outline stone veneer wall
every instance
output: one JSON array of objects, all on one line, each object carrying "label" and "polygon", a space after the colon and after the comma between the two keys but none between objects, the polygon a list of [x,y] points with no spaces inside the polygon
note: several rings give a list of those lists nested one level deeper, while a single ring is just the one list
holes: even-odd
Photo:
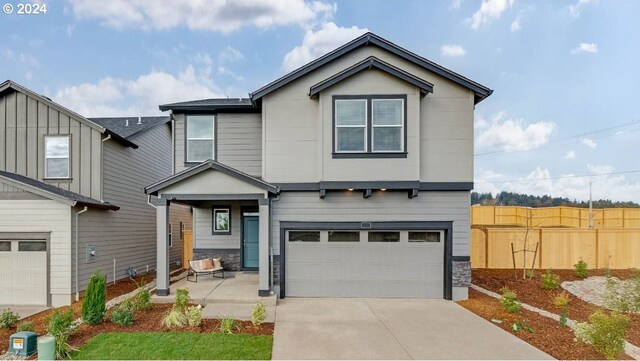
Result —
[{"label": "stone veneer wall", "polygon": [[223,266],[225,270],[232,271],[241,271],[242,267],[240,253],[240,249],[194,249],[194,259],[214,258],[221,257],[221,261]]},{"label": "stone veneer wall", "polygon": [[453,287],[469,287],[471,284],[471,266],[469,261],[454,261],[453,264],[453,276],[452,274]]}]

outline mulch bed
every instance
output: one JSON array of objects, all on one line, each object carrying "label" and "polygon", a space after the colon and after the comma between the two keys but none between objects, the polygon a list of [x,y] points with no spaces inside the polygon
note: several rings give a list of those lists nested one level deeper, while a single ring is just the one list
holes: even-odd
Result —
[{"label": "mulch bed", "polygon": [[[144,311],[136,311],[136,315],[132,326],[122,326],[112,323],[107,320],[101,324],[93,326],[86,324],[80,325],[77,332],[72,335],[69,340],[69,344],[74,347],[79,348],[95,336],[102,333],[115,332],[181,332],[204,333],[219,332],[220,324],[220,320],[210,319],[203,319],[200,327],[188,327],[180,329],[168,329],[160,324],[164,317],[172,308],[173,304],[154,304],[152,309]],[[235,321],[236,329],[233,333],[240,333],[254,335],[273,335],[274,329],[274,323],[264,323],[258,326],[254,326],[250,321]]]},{"label": "mulch bed", "polygon": [[[555,358],[563,360],[572,359],[601,360],[602,356],[594,350],[592,346],[576,341],[573,333],[569,327],[563,326],[558,322],[534,312],[522,309],[520,314],[512,314],[505,311],[498,300],[472,289],[469,289],[469,299],[457,303],[488,321],[501,319],[502,323],[491,322],[497,326],[545,352]],[[512,325],[522,320],[533,328],[534,332],[523,330],[517,332],[512,330]],[[633,359],[626,355],[622,355],[624,359]]]},{"label": "mulch bed", "polygon": [[[550,290],[542,289],[540,285],[540,275],[544,272],[536,271],[537,275],[532,279],[522,279],[522,271],[517,272],[519,279],[515,280],[513,269],[472,269],[472,282],[481,287],[500,294],[503,287],[507,287],[516,293],[519,301],[559,315],[562,311],[554,306],[552,302],[555,296],[559,294],[564,289]],[[588,321],[588,317],[598,310],[603,310],[603,308],[582,300],[567,292],[569,296],[569,303],[568,318],[581,322]],[[627,314],[631,322],[625,339],[636,346],[640,346],[640,314]],[[573,270],[554,270],[553,273],[559,275],[561,282],[579,280]],[[621,279],[629,279],[635,275],[636,270],[611,270],[610,274]],[[589,270],[589,276],[603,276],[607,274],[606,270]]]},{"label": "mulch bed", "polygon": [[[52,308],[30,316],[18,322],[18,325],[26,321],[33,322],[35,326],[35,332],[39,335],[43,335],[47,333],[48,319],[57,311],[65,312],[69,309],[73,310],[74,318],[79,318],[81,314],[82,302],[82,296],[79,301],[73,303],[69,306],[65,306],[56,308]],[[143,285],[155,279],[155,274],[139,275],[132,279],[123,279],[115,282],[107,284],[106,291],[106,297],[107,301],[135,290],[139,285]],[[16,327],[9,330],[0,329],[0,355],[5,353],[8,349],[10,335],[16,332]]]}]

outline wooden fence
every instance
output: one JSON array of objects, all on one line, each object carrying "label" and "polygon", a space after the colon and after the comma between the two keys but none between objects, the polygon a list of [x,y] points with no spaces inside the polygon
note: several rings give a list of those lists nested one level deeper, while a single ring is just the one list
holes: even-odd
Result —
[{"label": "wooden fence", "polygon": [[539,208],[509,207],[485,207],[473,206],[472,211],[471,250],[471,263],[473,268],[513,268],[513,260],[511,242],[516,250],[523,249],[525,237],[527,241],[527,248],[533,251],[538,244],[536,260],[533,259],[534,252],[526,252],[526,260],[523,253],[517,253],[515,257],[516,267],[521,268],[524,261],[529,269],[533,265],[537,269],[570,269],[579,259],[583,259],[591,268],[610,268],[615,269],[640,268],[640,229],[640,225],[636,225],[640,216],[640,210],[632,209],[616,209],[594,210],[594,229],[588,229],[588,210],[579,209],[567,207]]}]

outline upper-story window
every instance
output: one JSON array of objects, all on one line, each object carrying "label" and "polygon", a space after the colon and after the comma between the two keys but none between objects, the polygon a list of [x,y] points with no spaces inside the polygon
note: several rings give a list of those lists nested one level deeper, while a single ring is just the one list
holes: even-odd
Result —
[{"label": "upper-story window", "polygon": [[213,115],[189,115],[186,119],[186,162],[200,162],[215,158],[215,144],[214,140],[215,136],[215,128],[214,124],[215,120]]},{"label": "upper-story window", "polygon": [[369,157],[406,157],[406,95],[388,96],[334,96],[334,158]]},{"label": "upper-story window", "polygon": [[44,169],[45,178],[52,179],[66,179],[70,178],[70,135],[65,135],[63,136],[45,136],[44,140],[45,142],[45,160],[44,164],[45,170]]}]

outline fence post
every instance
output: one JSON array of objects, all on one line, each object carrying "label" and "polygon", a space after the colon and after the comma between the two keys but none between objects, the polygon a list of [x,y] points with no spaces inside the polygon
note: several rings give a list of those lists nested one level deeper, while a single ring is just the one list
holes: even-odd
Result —
[{"label": "fence post", "polygon": [[489,245],[489,229],[487,228],[484,229],[485,237],[485,268],[489,268],[488,263],[489,265],[489,253],[488,249]]},{"label": "fence post", "polygon": [[597,228],[595,230],[595,261],[596,263],[595,268],[597,269],[601,268],[599,266],[599,234],[600,230],[601,229]]},{"label": "fence post", "polygon": [[543,245],[542,238],[543,240],[542,233],[542,228],[540,228],[539,231],[539,254],[538,259],[539,265],[539,269],[542,269],[542,249]]}]

